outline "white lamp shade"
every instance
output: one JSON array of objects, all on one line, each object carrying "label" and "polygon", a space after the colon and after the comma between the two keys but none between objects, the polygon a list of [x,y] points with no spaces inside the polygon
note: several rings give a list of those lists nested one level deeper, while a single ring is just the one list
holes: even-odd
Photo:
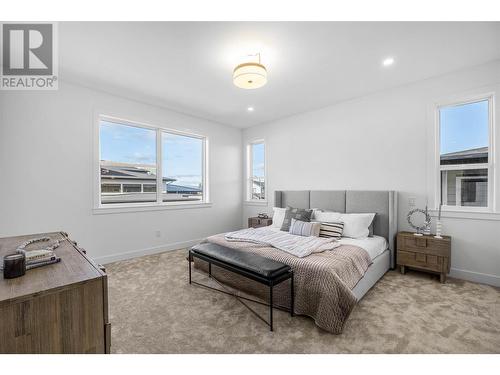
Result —
[{"label": "white lamp shade", "polygon": [[267,72],[266,68],[262,65],[257,63],[246,63],[238,65],[234,70],[233,75],[233,81],[236,86],[240,88],[247,89],[255,89],[264,86],[267,82]]}]

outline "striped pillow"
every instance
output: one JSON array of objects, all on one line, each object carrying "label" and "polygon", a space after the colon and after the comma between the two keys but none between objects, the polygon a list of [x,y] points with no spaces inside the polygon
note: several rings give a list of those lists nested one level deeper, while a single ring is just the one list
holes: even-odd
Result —
[{"label": "striped pillow", "polygon": [[335,221],[337,222],[321,222],[320,225],[319,237],[331,238],[340,239],[342,236],[344,226],[344,222],[340,221]]},{"label": "striped pillow", "polygon": [[317,222],[308,222],[297,220],[293,218],[291,220],[291,224],[289,229],[289,233],[292,234],[302,236],[312,236],[319,237],[321,223]]}]

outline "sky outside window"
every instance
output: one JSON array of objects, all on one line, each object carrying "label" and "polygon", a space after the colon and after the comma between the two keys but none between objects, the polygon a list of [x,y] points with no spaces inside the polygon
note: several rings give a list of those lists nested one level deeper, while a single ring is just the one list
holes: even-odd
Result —
[{"label": "sky outside window", "polygon": [[167,133],[162,133],[162,148],[163,152],[162,159],[162,168],[163,176],[176,179],[175,185],[195,187],[202,187],[203,155],[203,139]]},{"label": "sky outside window", "polygon": [[114,162],[147,165],[156,166],[156,131],[132,126],[118,124],[102,120],[100,123],[100,159]]},{"label": "sky outside window", "polygon": [[487,99],[482,101],[455,106],[444,107],[440,109],[440,153],[441,155],[453,152],[461,151],[489,146],[489,103]]},{"label": "sky outside window", "polygon": [[252,176],[257,177],[264,177],[265,173],[265,148],[263,143],[252,144]]},{"label": "sky outside window", "polygon": [[[120,163],[139,164],[137,165],[156,167],[156,131],[149,129],[119,124],[107,121],[101,119],[100,126],[100,159]],[[162,169],[163,177],[168,177],[176,179],[175,184],[183,186],[196,187],[202,187],[203,157],[203,139],[167,133],[162,133]]]}]

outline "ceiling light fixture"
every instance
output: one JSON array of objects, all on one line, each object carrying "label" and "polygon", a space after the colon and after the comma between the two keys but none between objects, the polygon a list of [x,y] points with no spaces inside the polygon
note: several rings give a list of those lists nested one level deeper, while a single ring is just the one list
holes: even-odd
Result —
[{"label": "ceiling light fixture", "polygon": [[393,65],[395,60],[394,59],[393,57],[388,57],[383,60],[382,65],[386,67],[389,66]]},{"label": "ceiling light fixture", "polygon": [[258,56],[258,62],[248,62],[240,64],[234,69],[233,74],[233,81],[234,85],[240,88],[245,89],[254,89],[259,88],[263,86],[267,83],[267,71],[264,65],[261,64],[260,57],[260,52],[254,56]]},{"label": "ceiling light fixture", "polygon": [[252,112],[254,111],[254,107],[251,107],[251,106],[247,108],[247,111]]}]

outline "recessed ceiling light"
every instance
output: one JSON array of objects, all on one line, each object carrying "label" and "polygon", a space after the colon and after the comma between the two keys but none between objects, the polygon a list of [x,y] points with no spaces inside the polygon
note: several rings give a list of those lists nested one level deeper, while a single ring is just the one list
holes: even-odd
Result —
[{"label": "recessed ceiling light", "polygon": [[254,107],[251,107],[251,106],[247,108],[247,111],[252,112],[254,111]]},{"label": "recessed ceiling light", "polygon": [[386,67],[389,66],[393,65],[395,61],[393,57],[388,57],[383,60],[382,65]]}]

